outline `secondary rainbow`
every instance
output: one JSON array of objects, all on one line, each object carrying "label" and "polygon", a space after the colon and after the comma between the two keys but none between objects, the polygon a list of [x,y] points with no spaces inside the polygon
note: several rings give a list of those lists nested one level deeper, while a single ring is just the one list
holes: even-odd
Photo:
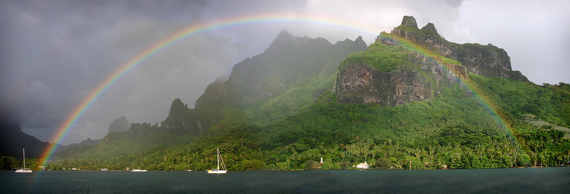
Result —
[{"label": "secondary rainbow", "polygon": [[261,23],[291,22],[300,23],[308,23],[334,27],[345,28],[358,31],[375,36],[379,31],[365,25],[359,24],[353,21],[348,21],[340,19],[318,15],[300,14],[284,14],[269,13],[265,14],[245,15],[227,18],[210,22],[193,24],[171,35],[149,47],[122,65],[110,75],[84,98],[81,102],[72,112],[58,129],[56,133],[50,141],[55,143],[47,147],[42,154],[41,161],[45,162],[49,161],[52,155],[57,148],[56,144],[63,140],[78,120],[101,95],[109,88],[131,70],[148,59],[172,45],[186,38],[199,33],[237,26]]}]

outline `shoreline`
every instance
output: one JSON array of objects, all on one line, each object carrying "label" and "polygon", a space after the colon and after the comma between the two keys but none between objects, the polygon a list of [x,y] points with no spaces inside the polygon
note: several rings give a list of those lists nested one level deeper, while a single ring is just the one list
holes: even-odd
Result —
[{"label": "shoreline", "polygon": [[[229,170],[234,172],[239,171],[328,171],[330,170],[314,169],[310,170],[300,169],[287,169],[285,170]],[[517,169],[538,168],[560,168],[569,167],[570,165],[568,166],[552,166],[546,167],[548,166],[539,167],[541,166],[531,167],[522,167],[502,168],[479,168],[482,169]],[[121,172],[131,172],[131,170],[110,170],[106,171],[96,170],[33,170],[36,171],[50,171],[65,172],[70,171],[68,172],[79,171],[95,171],[108,172],[112,171]],[[330,169],[333,170],[346,170],[348,171],[353,170],[357,171],[370,170],[409,170],[407,169],[386,169],[370,168],[368,169]],[[415,169],[418,170],[480,170],[478,169],[454,169],[447,168],[443,169]],[[190,172],[204,172],[208,170],[194,170],[190,171],[186,170],[170,170],[168,171]],[[165,171],[163,170],[146,170],[149,171]],[[13,170],[0,170],[1,171],[15,171]]]}]

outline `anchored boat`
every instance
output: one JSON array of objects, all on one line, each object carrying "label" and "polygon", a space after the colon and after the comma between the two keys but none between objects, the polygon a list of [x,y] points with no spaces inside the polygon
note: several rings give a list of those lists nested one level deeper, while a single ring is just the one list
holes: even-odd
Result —
[{"label": "anchored boat", "polygon": [[23,147],[23,158],[24,168],[20,169],[18,169],[14,172],[19,173],[32,173],[32,170],[31,169],[27,169],[25,166],[25,150]]},{"label": "anchored boat", "polygon": [[215,169],[207,170],[208,174],[226,174],[227,170],[225,164],[223,160],[223,158],[221,158],[222,166],[222,170],[220,170],[220,155],[219,148],[217,148],[217,156],[218,160],[217,158],[218,165],[217,169]]}]

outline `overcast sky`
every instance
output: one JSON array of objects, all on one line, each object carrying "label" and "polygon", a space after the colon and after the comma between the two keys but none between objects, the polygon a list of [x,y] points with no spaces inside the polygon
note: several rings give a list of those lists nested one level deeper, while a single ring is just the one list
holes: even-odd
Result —
[{"label": "overcast sky", "polygon": [[11,111],[19,120],[23,131],[43,141],[49,141],[65,119],[83,98],[121,65],[154,43],[192,24],[257,13],[310,14],[337,20],[352,21],[370,30],[378,30],[374,33],[342,26],[324,26],[316,23],[296,22],[270,22],[242,25],[210,31],[189,37],[175,44],[136,67],[105,92],[82,116],[61,144],[77,143],[87,138],[99,139],[106,135],[110,122],[124,114],[130,122],[142,122],[159,123],[166,118],[172,99],[179,98],[191,108],[209,84],[218,78],[227,77],[233,65],[249,57],[262,53],[283,28],[297,36],[324,37],[332,43],[361,36],[369,45],[380,31],[388,31],[399,25],[404,15],[414,16],[420,28],[429,22],[434,23],[439,33],[450,42],[492,44],[505,49],[511,58],[513,70],[519,70],[536,84],[570,82],[570,65],[567,59],[570,53],[570,1],[479,1],[443,0],[419,1],[406,0],[382,1],[306,0],[270,1],[264,0],[242,1],[233,0],[221,1],[155,1],[151,0],[117,1],[54,0],[50,1],[5,0],[0,2],[0,109]]}]

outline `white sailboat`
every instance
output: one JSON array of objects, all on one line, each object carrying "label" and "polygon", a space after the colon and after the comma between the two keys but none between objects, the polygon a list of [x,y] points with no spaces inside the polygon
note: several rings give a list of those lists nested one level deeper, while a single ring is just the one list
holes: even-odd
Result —
[{"label": "white sailboat", "polygon": [[32,170],[30,169],[26,169],[25,164],[25,151],[23,147],[23,158],[24,168],[20,169],[18,169],[14,172],[19,173],[32,173]]},{"label": "white sailboat", "polygon": [[218,160],[217,158],[218,165],[217,169],[215,169],[207,170],[208,174],[226,174],[227,170],[225,164],[222,157],[222,160],[221,158],[222,164],[222,168],[224,169],[220,170],[220,157],[219,148],[217,148],[217,156]]},{"label": "white sailboat", "polygon": [[147,172],[147,170],[142,169],[144,170],[139,169],[135,169],[130,172]]}]

